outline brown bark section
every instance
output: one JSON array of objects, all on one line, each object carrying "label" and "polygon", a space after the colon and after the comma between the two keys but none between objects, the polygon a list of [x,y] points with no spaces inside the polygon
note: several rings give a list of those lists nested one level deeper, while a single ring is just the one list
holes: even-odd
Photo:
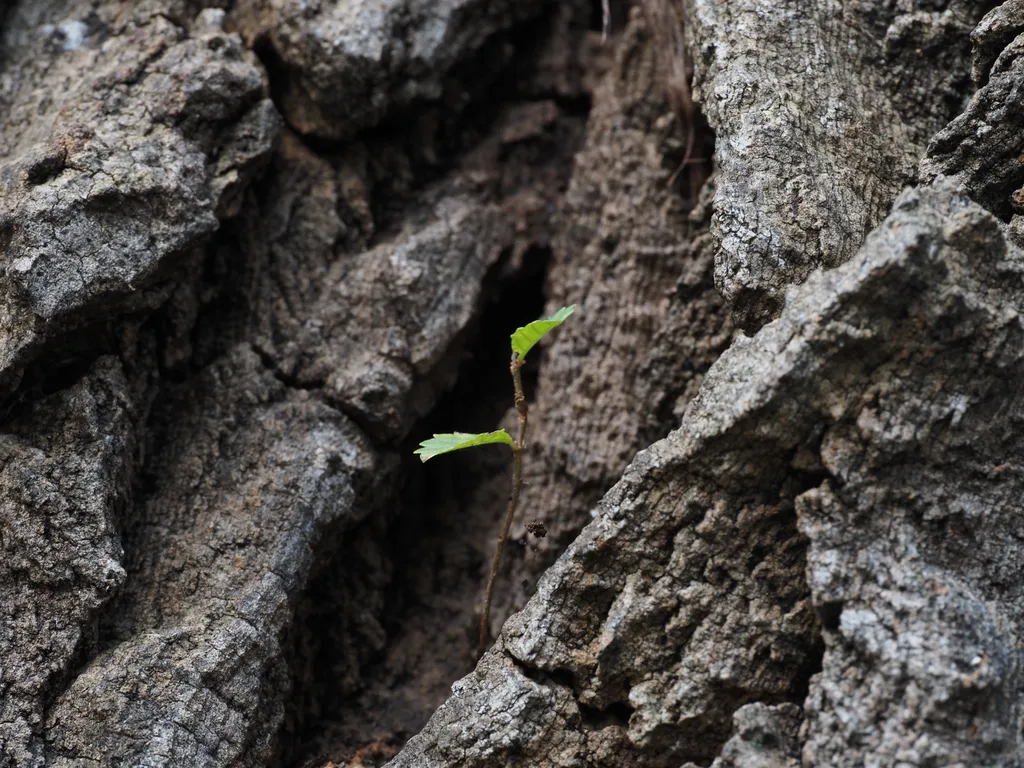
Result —
[{"label": "brown bark section", "polygon": [[[22,0],[4,8],[0,54],[0,767],[384,765],[407,766],[821,766],[884,763],[1010,765],[1020,761],[1020,431],[1022,219],[1022,4],[703,1],[611,4],[612,37],[602,45],[600,5],[579,1]],[[510,480],[508,457],[487,451],[419,466],[410,449],[429,432],[510,426],[507,338],[514,327],[571,302],[578,314],[532,354],[524,379],[532,432],[522,469],[525,486],[496,584],[492,647],[474,669],[479,609]],[[697,115],[687,108],[685,38],[691,45]],[[550,532],[538,541],[525,532],[535,518]]]}]

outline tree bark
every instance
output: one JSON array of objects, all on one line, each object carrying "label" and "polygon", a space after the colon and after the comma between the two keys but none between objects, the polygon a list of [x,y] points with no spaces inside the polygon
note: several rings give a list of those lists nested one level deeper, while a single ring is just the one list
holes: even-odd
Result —
[{"label": "tree bark", "polygon": [[[1024,3],[681,0],[601,5],[583,1],[13,0],[0,15],[0,768],[112,766],[712,766],[1015,765],[1023,760],[1021,480],[1024,344]],[[515,422],[507,387],[508,335],[517,326],[570,302],[579,308],[523,368],[532,436],[522,456],[523,493],[498,577],[491,620],[494,645],[475,661],[482,596],[512,474],[508,457],[486,450],[418,465],[411,448],[430,431],[488,430]],[[538,518],[550,533],[535,542],[525,528]]]}]

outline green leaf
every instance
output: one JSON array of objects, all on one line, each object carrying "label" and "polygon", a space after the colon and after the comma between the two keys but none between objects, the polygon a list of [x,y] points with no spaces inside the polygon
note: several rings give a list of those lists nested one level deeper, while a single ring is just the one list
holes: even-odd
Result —
[{"label": "green leaf", "polygon": [[512,350],[520,360],[523,360],[532,347],[551,330],[561,324],[574,312],[576,304],[562,308],[549,318],[532,322],[525,326],[518,328],[511,336],[511,344]]},{"label": "green leaf", "polygon": [[437,434],[421,443],[419,448],[413,453],[420,455],[421,461],[425,462],[434,456],[458,450],[482,445],[503,443],[514,447],[513,438],[503,429],[501,430],[487,433],[455,433]]}]

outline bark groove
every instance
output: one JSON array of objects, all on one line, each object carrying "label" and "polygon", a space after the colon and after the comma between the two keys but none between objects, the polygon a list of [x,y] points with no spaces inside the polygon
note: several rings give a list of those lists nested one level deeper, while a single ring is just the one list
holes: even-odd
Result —
[{"label": "bark groove", "polygon": [[[612,38],[602,44],[602,3],[540,0],[15,0],[4,7],[0,32],[0,768],[203,767],[707,766],[1016,765],[1023,761],[1021,488],[1024,354],[1024,3],[952,0],[657,0],[611,3]],[[514,424],[506,345],[515,326],[573,302],[578,315],[532,355],[523,380],[531,408],[523,493],[494,596],[493,645],[477,663],[475,627],[512,468],[497,448],[420,467],[410,449],[430,431],[487,430]],[[538,541],[526,532],[537,518],[550,533]]]}]

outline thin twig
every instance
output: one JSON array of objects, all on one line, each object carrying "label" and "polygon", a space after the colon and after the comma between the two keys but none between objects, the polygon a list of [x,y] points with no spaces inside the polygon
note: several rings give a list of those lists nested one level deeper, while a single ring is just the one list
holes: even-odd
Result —
[{"label": "thin twig", "polygon": [[518,417],[518,426],[516,439],[512,448],[514,464],[512,489],[504,521],[491,567],[486,590],[485,601],[481,617],[479,641],[479,653],[483,654],[487,647],[489,616],[493,596],[493,592],[503,550],[507,540],[519,500],[522,486],[522,454],[525,444],[527,426],[528,408],[522,386],[520,370],[524,363],[513,353],[510,369],[514,384],[514,402]]},{"label": "thin twig", "polygon": [[610,28],[610,7],[609,0],[602,0],[602,44],[604,44],[607,40]]}]

